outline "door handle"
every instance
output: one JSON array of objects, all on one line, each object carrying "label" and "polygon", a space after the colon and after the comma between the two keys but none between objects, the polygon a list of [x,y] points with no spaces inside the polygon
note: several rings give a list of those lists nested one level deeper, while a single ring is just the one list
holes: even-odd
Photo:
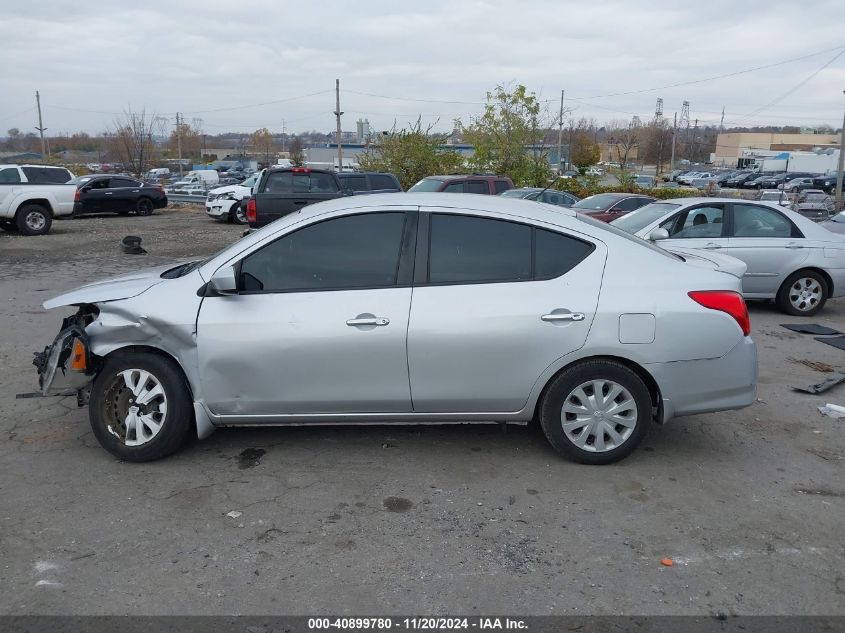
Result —
[{"label": "door handle", "polygon": [[545,314],[541,316],[541,320],[546,322],[567,321],[580,321],[584,320],[585,316],[583,313],[574,312],[576,313],[555,313]]},{"label": "door handle", "polygon": [[104,195],[113,195],[113,192],[105,192]]},{"label": "door handle", "polygon": [[710,242],[712,243],[708,243],[702,248],[710,250],[719,249],[724,248],[720,245],[715,243]]},{"label": "door handle", "polygon": [[371,317],[369,318],[356,318],[347,320],[346,323],[349,326],[362,326],[366,325],[385,326],[390,322],[388,318],[378,317]]},{"label": "door handle", "polygon": [[789,243],[787,246],[787,248],[794,249],[800,249],[804,248],[804,246],[800,244],[794,243]]}]

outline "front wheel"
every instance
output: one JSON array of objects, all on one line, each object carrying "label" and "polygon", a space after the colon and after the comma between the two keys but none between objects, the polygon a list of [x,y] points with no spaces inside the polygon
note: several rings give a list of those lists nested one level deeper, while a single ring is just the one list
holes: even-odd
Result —
[{"label": "front wheel", "polygon": [[89,407],[89,417],[94,435],[103,447],[118,458],[135,462],[151,461],[167,456],[178,450],[186,440],[194,422],[192,403],[185,379],[177,365],[165,357],[149,353],[118,354],[108,359],[93,383]]},{"label": "front wheel", "polygon": [[135,209],[136,215],[141,216],[150,216],[153,212],[153,205],[152,201],[148,198],[141,198],[136,202]]},{"label": "front wheel", "polygon": [[792,274],[784,282],[778,292],[776,302],[780,310],[788,314],[798,316],[813,316],[823,308],[829,295],[829,290],[827,282],[819,273],[809,270],[803,270]]},{"label": "front wheel", "polygon": [[564,371],[547,387],[540,404],[539,413],[541,426],[550,444],[564,456],[576,462],[599,465],[612,463],[629,455],[645,437],[651,418],[651,400],[647,387],[639,376],[628,368],[614,361],[596,360],[583,362]]},{"label": "front wheel", "polygon": [[245,212],[244,208],[241,201],[239,201],[234,204],[230,210],[230,217],[233,222],[237,224],[243,225],[248,223]]}]

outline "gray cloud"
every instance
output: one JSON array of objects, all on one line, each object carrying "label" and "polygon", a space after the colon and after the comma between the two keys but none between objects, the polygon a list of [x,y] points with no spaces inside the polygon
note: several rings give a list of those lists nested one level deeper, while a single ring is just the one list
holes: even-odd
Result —
[{"label": "gray cloud", "polygon": [[[0,72],[0,131],[16,126],[29,131],[34,124],[34,91],[41,91],[46,123],[52,133],[105,130],[125,107],[144,108],[172,118],[177,110],[202,120],[206,132],[246,131],[265,126],[278,131],[284,118],[289,131],[333,129],[334,78],[341,78],[345,130],[359,117],[368,117],[376,130],[404,124],[420,115],[446,130],[454,117],[467,120],[480,111],[485,92],[499,83],[522,83],[548,101],[553,112],[561,89],[566,90],[575,117],[586,116],[602,121],[652,116],[656,97],[663,97],[668,117],[687,99],[692,103],[691,116],[703,123],[718,122],[722,106],[727,107],[726,123],[839,124],[845,101],[845,54],[794,94],[751,117],[747,116],[797,84],[835,55],[831,51],[777,67],[714,81],[663,90],[592,99],[586,97],[636,91],[709,77],[805,55],[845,44],[845,17],[837,0],[811,0],[803,4],[774,1],[740,6],[726,0],[712,0],[704,6],[629,1],[584,3],[538,0],[511,2],[488,0],[409,2],[228,2],[147,0],[133,4],[43,1],[19,5],[0,22],[0,36],[7,59]],[[240,106],[282,100],[272,104],[245,108]]]}]

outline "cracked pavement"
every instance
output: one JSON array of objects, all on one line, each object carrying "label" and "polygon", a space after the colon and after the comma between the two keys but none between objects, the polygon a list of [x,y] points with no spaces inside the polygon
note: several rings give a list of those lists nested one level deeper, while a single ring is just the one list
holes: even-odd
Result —
[{"label": "cracked pavement", "polygon": [[[488,426],[225,429],[167,459],[149,464],[120,463],[99,447],[89,428],[86,409],[77,408],[74,397],[14,399],[36,387],[32,353],[52,341],[67,310],[43,311],[41,301],[77,285],[140,267],[209,254],[237,239],[242,227],[212,222],[200,210],[168,209],[148,218],[96,217],[55,223],[51,235],[34,239],[0,233],[0,385],[0,613],[5,614],[742,614],[845,615],[845,460],[845,421],[822,416],[816,408],[828,402],[845,404],[845,383],[819,396],[793,392],[787,385],[819,383],[826,375],[797,361],[806,360],[845,368],[845,352],[781,328],[779,323],[803,320],[778,314],[770,303],[751,304],[752,332],[760,353],[759,402],[746,410],[678,419],[665,427],[655,426],[634,456],[611,467],[585,467],[561,460],[534,428]],[[845,331],[845,300],[834,300],[813,322]],[[147,256],[122,255],[118,241],[127,234],[141,235]]]}]

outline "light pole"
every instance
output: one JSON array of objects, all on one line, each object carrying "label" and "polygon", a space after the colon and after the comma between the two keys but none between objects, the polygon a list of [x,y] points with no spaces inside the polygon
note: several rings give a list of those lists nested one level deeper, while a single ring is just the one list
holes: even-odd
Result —
[{"label": "light pole", "polygon": [[[845,117],[844,115],[839,148],[835,201],[835,212],[838,213],[843,210],[843,167],[845,167]],[[843,94],[845,94],[845,90],[843,90]]]}]

